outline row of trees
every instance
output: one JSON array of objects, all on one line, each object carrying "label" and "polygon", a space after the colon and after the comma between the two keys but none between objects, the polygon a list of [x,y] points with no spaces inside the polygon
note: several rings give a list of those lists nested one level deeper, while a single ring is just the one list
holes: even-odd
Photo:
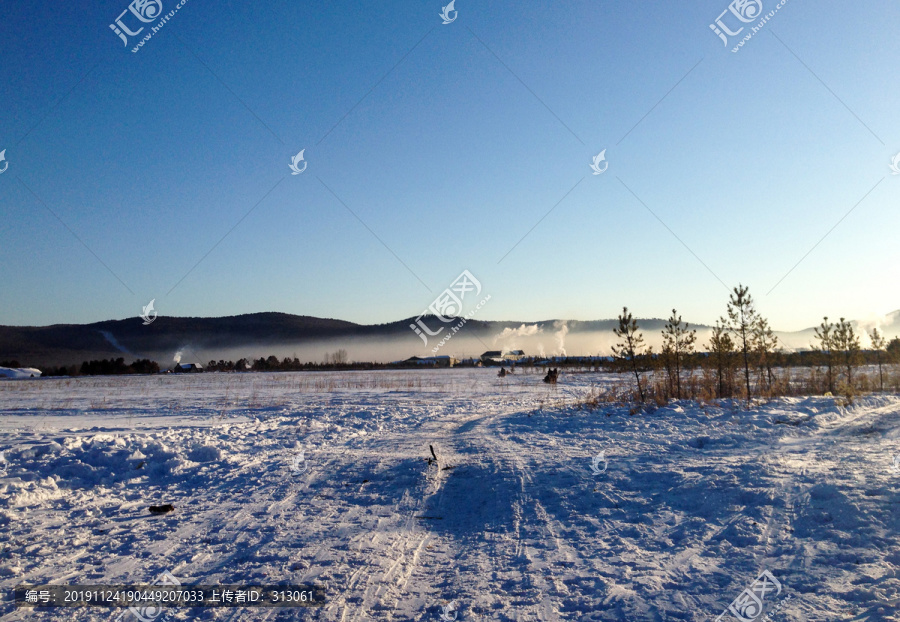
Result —
[{"label": "row of trees", "polygon": [[[841,388],[837,383],[840,376],[839,371],[844,372],[844,380],[851,388],[854,384],[853,372],[863,359],[859,336],[855,332],[853,326],[842,317],[837,325],[831,322],[825,317],[822,323],[815,331],[818,342],[816,350],[821,356],[826,369],[825,381],[829,392],[833,393]],[[884,391],[884,367],[890,361],[900,359],[900,339],[894,338],[889,344],[876,326],[869,335],[871,345],[870,349],[875,355],[875,361],[878,371],[878,384],[880,390]]]},{"label": "row of trees", "polygon": [[[240,358],[236,361],[210,360],[203,369],[207,371],[315,371],[341,369],[373,369],[386,367],[387,365],[359,363],[349,364],[347,351],[342,349],[334,353],[325,354],[325,363],[309,362],[302,362],[296,357],[287,357],[280,359],[274,355],[257,359]],[[114,375],[129,374],[152,374],[159,373],[161,368],[157,362],[147,359],[140,359],[127,364],[122,357],[115,359],[109,359],[85,361],[80,365],[58,366],[42,366],[42,376]],[[18,368],[23,366],[16,360],[11,361],[0,361],[0,367]]]},{"label": "row of trees", "polygon": [[114,359],[108,359],[85,361],[79,366],[70,366],[48,367],[42,369],[42,376],[105,375],[142,374],[152,374],[159,373],[160,368],[157,362],[147,359],[138,359],[126,365],[124,357]]},{"label": "row of trees", "polygon": [[329,353],[325,355],[325,362],[321,363],[313,362],[302,362],[296,357],[285,357],[281,359],[273,355],[256,359],[250,359],[242,358],[235,362],[221,360],[217,361],[211,360],[204,368],[208,371],[315,371],[342,369],[376,369],[385,368],[387,365],[372,363],[349,363],[347,350],[339,350],[333,354]]},{"label": "row of trees", "polygon": [[[285,357],[281,359],[273,355],[256,359],[250,359],[242,358],[235,362],[220,360],[210,360],[205,369],[211,371],[293,371],[348,368],[349,364],[348,352],[342,348],[333,353],[326,353],[324,357],[324,363],[302,362],[296,357]],[[365,368],[365,364],[360,364],[358,368]]]},{"label": "row of trees", "polygon": [[[802,386],[803,392],[838,393],[851,397],[863,386],[854,371],[873,357],[878,369],[877,388],[883,391],[885,386],[885,368],[892,360],[900,361],[900,339],[895,338],[889,344],[876,328],[870,334],[871,347],[866,358],[855,327],[843,317],[838,323],[829,322],[827,316],[815,331],[816,343],[812,345],[814,360],[805,360],[801,353],[785,354],[768,321],[758,311],[747,287],[740,285],[730,294],[725,313],[713,326],[705,352],[696,353],[697,335],[674,309],[662,332],[662,349],[658,354],[646,345],[637,322],[626,306],[618,319],[618,327],[613,329],[619,341],[612,347],[618,368],[634,376],[635,396],[641,403],[652,397],[660,401],[690,397],[728,398],[738,396],[751,400],[756,396],[785,395]],[[809,363],[810,372],[806,377],[794,378],[784,366]],[[699,382],[694,373],[699,369]]]}]

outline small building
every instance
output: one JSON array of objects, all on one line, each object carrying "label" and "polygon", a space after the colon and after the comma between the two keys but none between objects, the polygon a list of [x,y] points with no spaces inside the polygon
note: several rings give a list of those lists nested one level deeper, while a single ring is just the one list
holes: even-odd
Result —
[{"label": "small building", "polygon": [[199,373],[203,371],[203,366],[198,363],[186,363],[182,364],[176,364],[172,371],[175,373]]},{"label": "small building", "polygon": [[486,364],[491,363],[497,363],[502,364],[508,362],[517,362],[526,357],[524,351],[520,350],[512,350],[510,351],[487,351],[481,355],[481,361]]},{"label": "small building", "polygon": [[453,367],[458,364],[458,360],[451,356],[441,355],[443,356],[423,357],[414,356],[402,362],[403,364],[430,367],[444,367],[448,368]]},{"label": "small building", "polygon": [[480,358],[483,363],[499,362],[502,358],[502,351],[487,351],[482,354]]},{"label": "small building", "polygon": [[441,355],[442,356],[427,357],[433,361],[437,367],[453,367],[458,364],[459,360],[451,356]]}]

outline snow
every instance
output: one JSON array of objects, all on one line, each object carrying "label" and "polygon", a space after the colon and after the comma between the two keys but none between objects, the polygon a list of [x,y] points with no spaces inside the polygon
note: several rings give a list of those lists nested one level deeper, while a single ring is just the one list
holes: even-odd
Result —
[{"label": "snow", "polygon": [[[900,451],[900,396],[867,396],[846,407],[829,397],[778,399],[747,411],[737,404],[674,403],[633,415],[625,405],[589,410],[577,405],[593,388],[628,381],[626,376],[563,373],[558,387],[545,386],[538,371],[497,378],[495,369],[375,372],[173,375],[62,379],[0,383],[0,588],[7,590],[20,583],[146,583],[168,570],[184,584],[314,583],[325,587],[326,606],[315,609],[169,609],[173,620],[439,620],[446,610],[461,620],[714,620],[767,569],[783,589],[765,600],[774,620],[899,620],[900,471],[893,459]],[[0,602],[0,620],[113,620],[119,611],[96,609],[18,610]],[[170,514],[150,516],[148,505],[174,504]],[[432,444],[439,463],[428,463]]]},{"label": "snow", "polygon": [[39,369],[33,368],[12,368],[0,367],[0,379],[14,379],[37,378],[41,377],[42,373]]}]

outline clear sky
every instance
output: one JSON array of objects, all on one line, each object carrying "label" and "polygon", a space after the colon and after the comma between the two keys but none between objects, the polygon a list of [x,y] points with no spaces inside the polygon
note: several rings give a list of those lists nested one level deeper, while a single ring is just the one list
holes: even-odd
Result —
[{"label": "clear sky", "polygon": [[[776,329],[793,330],[816,324],[822,316],[859,318],[900,309],[899,179],[888,166],[900,147],[900,81],[898,77],[900,5],[884,0],[862,3],[790,0],[735,54],[731,47],[753,27],[726,13],[723,24],[746,29],[726,47],[708,26],[730,7],[725,0],[684,3],[455,1],[455,22],[442,24],[442,2],[250,2],[189,0],[135,53],[130,50],[161,18],[142,25],[130,11],[121,20],[131,30],[146,26],[127,46],[109,27],[129,6],[126,0],[90,3],[4,2],[0,22],[0,150],[6,149],[0,188],[0,324],[77,323],[136,316],[152,298],[160,316],[217,316],[269,310],[379,324],[418,314],[466,268],[491,295],[479,320],[608,319],[627,304],[639,317],[664,316],[674,306],[690,321],[710,323],[725,311],[726,285],[747,284]],[[302,148],[307,169],[291,176],[290,161]],[[606,148],[605,173],[593,176],[592,158]],[[764,15],[776,9],[775,0],[762,0]],[[164,15],[178,3],[162,0]]]}]

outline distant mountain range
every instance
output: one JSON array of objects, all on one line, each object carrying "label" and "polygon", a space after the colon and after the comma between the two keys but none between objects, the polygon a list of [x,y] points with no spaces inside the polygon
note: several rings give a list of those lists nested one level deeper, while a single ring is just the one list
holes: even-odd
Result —
[{"label": "distant mountain range", "polygon": [[160,317],[147,326],[141,318],[113,320],[81,325],[65,324],[42,327],[0,326],[0,360],[17,360],[24,364],[47,365],[75,364],[87,359],[118,357],[159,358],[163,352],[168,360],[174,353],[185,348],[207,351],[218,351],[248,346],[254,348],[342,338],[401,335],[403,330],[411,334],[410,329],[401,322],[386,325],[364,326],[345,321],[277,313],[257,313],[220,318],[194,318]]},{"label": "distant mountain range", "polygon": [[[78,364],[85,360],[108,358],[150,358],[164,365],[181,356],[204,363],[211,359],[248,357],[299,355],[300,360],[321,360],[322,352],[344,348],[350,351],[351,360],[392,360],[416,354],[430,354],[438,338],[432,337],[427,346],[410,328],[417,318],[410,318],[387,324],[363,325],[346,321],[270,312],[215,318],[159,317],[147,326],[139,317],[78,325],[71,324],[40,327],[0,326],[0,361],[18,361],[21,365],[50,366]],[[479,354],[485,350],[521,347],[529,354],[560,353],[569,348],[568,354],[596,354],[613,340],[612,330],[618,322],[610,319],[596,321],[490,322],[469,320],[462,331],[442,349],[441,354]],[[811,330],[779,334],[786,346],[792,348],[807,348],[814,337]],[[889,338],[900,334],[900,314],[899,310],[880,320],[879,327]],[[659,333],[666,321],[660,319],[643,319],[638,321],[648,338]],[[710,327],[695,324],[702,342]],[[864,330],[872,322],[857,323]],[[432,326],[441,325],[432,319]]]}]

